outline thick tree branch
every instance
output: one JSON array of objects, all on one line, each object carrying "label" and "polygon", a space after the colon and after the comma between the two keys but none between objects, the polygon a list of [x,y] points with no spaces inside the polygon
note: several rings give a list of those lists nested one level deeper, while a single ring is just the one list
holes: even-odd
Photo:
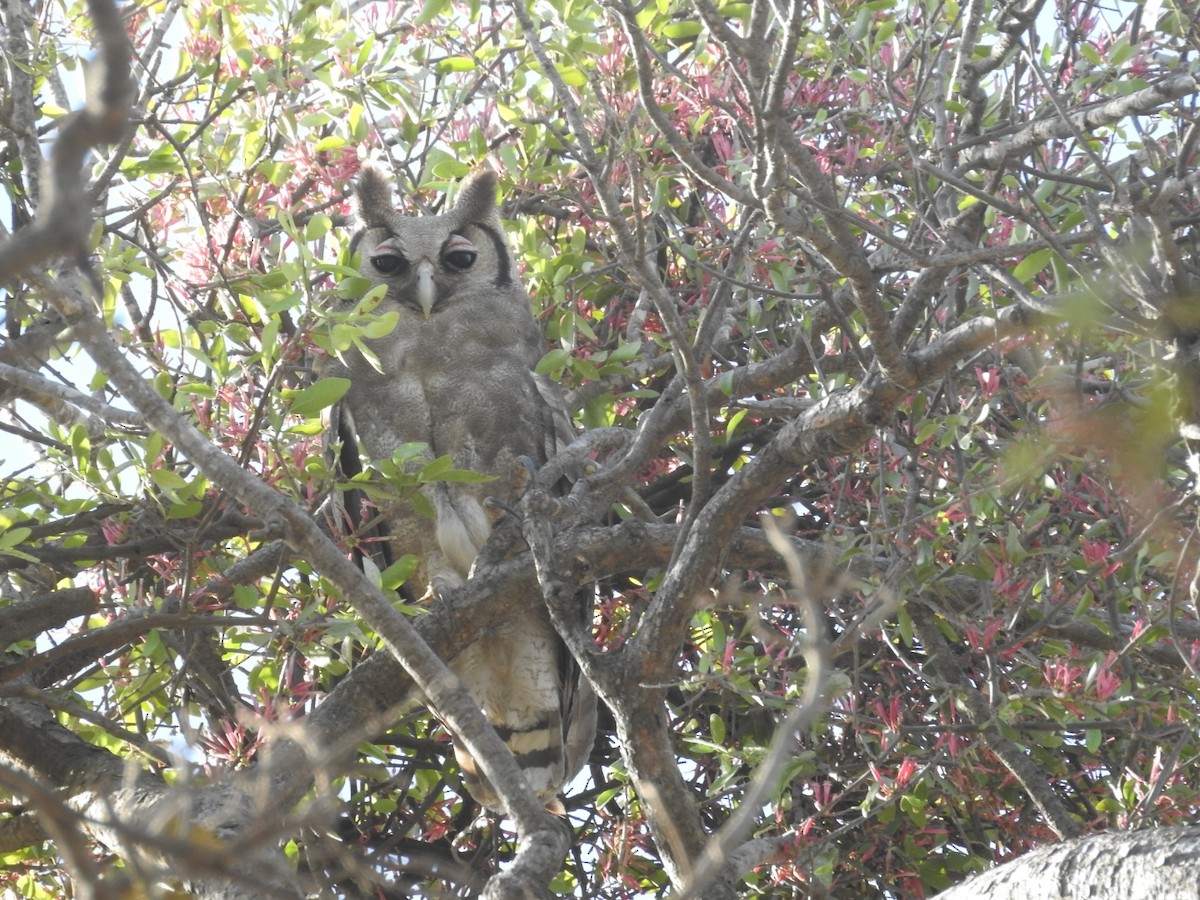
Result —
[{"label": "thick tree branch", "polygon": [[1164,104],[1197,93],[1200,89],[1200,85],[1195,76],[1186,73],[1168,77],[1156,84],[1128,95],[1099,103],[1092,107],[1062,116],[1056,115],[1032,123],[1011,136],[985,147],[965,149],[959,158],[962,168],[995,169],[1003,166],[1014,157],[1018,157],[1054,139],[1068,137],[1079,132],[1092,133],[1132,116],[1145,114],[1162,108]]},{"label": "thick tree branch", "polygon": [[125,131],[134,88],[130,75],[130,49],[120,14],[111,0],[89,0],[88,7],[95,28],[98,53],[92,65],[87,106],[70,116],[62,127],[53,147],[48,167],[42,180],[43,193],[34,223],[19,231],[0,247],[0,281],[6,281],[58,256],[69,256],[78,260],[84,257],[91,223],[82,169],[87,154],[93,147],[118,141]]},{"label": "thick tree branch", "polygon": [[16,600],[0,608],[0,649],[19,641],[33,638],[42,632],[61,626],[71,619],[94,612],[98,606],[97,595],[89,588],[74,588],[37,595],[26,600]]},{"label": "thick tree branch", "polygon": [[[291,876],[279,859],[271,832],[255,834],[251,825],[257,821],[262,807],[247,794],[227,784],[212,784],[193,791],[167,784],[157,775],[131,769],[125,760],[89,744],[58,724],[46,709],[22,699],[0,700],[0,758],[30,781],[17,789],[33,801],[46,830],[57,838],[69,839],[59,849],[69,855],[74,833],[118,851],[132,871],[142,874],[152,883],[163,881],[186,885],[192,895],[209,900],[252,900],[259,897],[298,897],[300,893],[290,886]],[[38,791],[53,786],[56,800],[44,804]],[[85,867],[82,873],[94,882],[95,870]],[[67,821],[64,807],[74,815]]]},{"label": "thick tree branch", "polygon": [[1192,896],[1200,879],[1200,826],[1186,825],[1131,831],[1105,832],[1035,849],[1010,862],[992,869],[937,895],[937,900],[1024,900],[1047,895],[1048,885],[1054,885],[1054,896],[1063,900],[1085,900],[1099,895],[1140,900]]}]

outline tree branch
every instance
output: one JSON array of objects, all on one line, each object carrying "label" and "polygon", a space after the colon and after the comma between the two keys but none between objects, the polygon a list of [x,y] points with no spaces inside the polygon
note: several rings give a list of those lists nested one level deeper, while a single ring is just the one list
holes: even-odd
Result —
[{"label": "tree branch", "polygon": [[[104,423],[136,429],[144,424],[140,417],[134,413],[109,406],[70,386],[54,382],[32,372],[0,362],[0,382],[7,382],[14,394],[44,409],[53,420],[85,424],[92,435],[102,433]],[[94,416],[97,421],[87,420],[80,412]]]},{"label": "tree branch", "polygon": [[[290,873],[279,858],[272,833],[256,834],[251,828],[262,806],[236,787],[219,783],[192,790],[167,785],[160,777],[138,770],[131,776],[127,761],[87,743],[62,726],[40,705],[17,699],[0,700],[0,757],[16,770],[6,780],[23,779],[15,787],[35,804],[40,819],[62,852],[75,860],[75,870],[95,885],[96,870],[81,866],[79,855],[71,852],[72,843],[86,836],[118,852],[133,872],[140,873],[150,882],[185,883],[192,895],[207,900],[253,900],[260,897],[298,897]],[[55,786],[53,801],[41,793],[43,785]]]},{"label": "tree branch", "polygon": [[84,108],[72,114],[62,127],[52,149],[49,164],[43,176],[43,194],[34,223],[22,229],[0,247],[0,283],[63,254],[81,260],[85,254],[92,218],[88,213],[82,166],[88,152],[96,146],[117,141],[124,133],[134,88],[130,75],[130,49],[120,14],[112,0],[88,0],[88,8],[94,23],[98,51],[90,73],[88,102]]},{"label": "tree branch", "polygon": [[1129,117],[1146,113],[1161,108],[1165,103],[1197,93],[1200,89],[1200,84],[1195,76],[1188,74],[1171,76],[1156,84],[1125,96],[1102,102],[1092,107],[1063,116],[1056,115],[1049,118],[1033,122],[1010,137],[979,149],[967,149],[959,156],[962,168],[993,169],[1002,168],[1013,156],[1019,156],[1054,139],[1067,137],[1080,132],[1091,132],[1109,126]]},{"label": "tree branch", "polygon": [[1046,896],[1048,885],[1054,885],[1054,895],[1063,898],[1085,898],[1099,895],[1144,900],[1171,897],[1191,897],[1200,878],[1200,826],[1186,825],[1129,831],[1105,832],[1034,849],[1014,860],[971,878],[936,896],[936,900],[1027,900],[1031,897]]}]

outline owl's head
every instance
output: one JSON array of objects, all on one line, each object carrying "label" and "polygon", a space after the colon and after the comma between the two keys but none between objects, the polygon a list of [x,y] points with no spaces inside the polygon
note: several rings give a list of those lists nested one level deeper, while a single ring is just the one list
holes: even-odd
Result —
[{"label": "owl's head", "polygon": [[360,271],[371,283],[388,285],[387,298],[429,317],[466,296],[513,285],[515,265],[503,233],[496,204],[497,179],[491,169],[478,169],[461,184],[454,207],[441,215],[413,217],[397,213],[393,207],[391,183],[376,167],[363,167],[355,191],[356,212],[362,229],[352,240],[351,250],[361,253]]}]

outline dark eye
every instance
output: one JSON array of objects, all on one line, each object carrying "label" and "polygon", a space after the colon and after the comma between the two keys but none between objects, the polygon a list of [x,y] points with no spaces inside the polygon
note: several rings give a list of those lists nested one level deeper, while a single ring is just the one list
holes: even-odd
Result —
[{"label": "dark eye", "polygon": [[469,269],[477,259],[477,253],[473,250],[452,250],[444,255],[443,260],[450,268],[462,271]]},{"label": "dark eye", "polygon": [[408,268],[408,261],[402,256],[395,254],[382,254],[370,257],[371,264],[378,273],[387,276],[402,275]]}]

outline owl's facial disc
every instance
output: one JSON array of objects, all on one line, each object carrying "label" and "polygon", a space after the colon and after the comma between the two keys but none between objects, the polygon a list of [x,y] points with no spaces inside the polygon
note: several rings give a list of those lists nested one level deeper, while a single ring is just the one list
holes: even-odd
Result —
[{"label": "owl's facial disc", "polygon": [[408,283],[409,297],[415,300],[425,318],[429,318],[438,300],[439,281],[453,293],[454,278],[468,272],[478,259],[479,253],[473,242],[461,233],[452,233],[445,241],[438,252],[436,263],[429,255],[410,260],[405,254],[400,242],[396,237],[387,238],[376,245],[368,260],[375,272],[383,278],[394,282],[411,279]]}]

